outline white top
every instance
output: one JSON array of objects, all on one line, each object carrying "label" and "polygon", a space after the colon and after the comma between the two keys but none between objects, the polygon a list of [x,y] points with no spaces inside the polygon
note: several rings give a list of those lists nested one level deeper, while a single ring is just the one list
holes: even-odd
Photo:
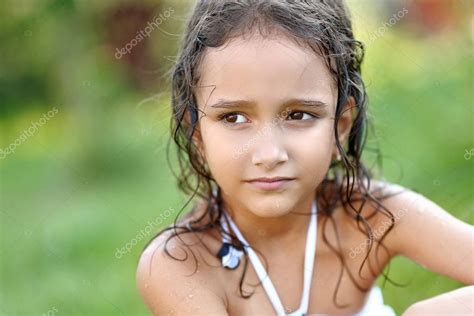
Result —
[{"label": "white top", "polygon": [[[248,243],[228,213],[224,210],[223,214],[228,220],[236,236],[247,249],[249,258],[255,270],[274,309],[278,316],[285,315],[304,315],[308,313],[311,283],[315,258],[317,230],[317,206],[315,200],[313,200],[310,222],[308,226],[304,267],[304,280],[300,305],[297,310],[287,314],[282,304],[278,294],[265,269],[258,256]],[[390,306],[384,305],[383,298],[381,290],[378,286],[374,286],[369,293],[365,305],[357,314],[359,316],[395,316],[396,314]],[[222,257],[222,262],[224,266],[230,266],[235,268],[244,252],[231,247],[228,254]],[[221,217],[221,224],[224,230],[229,234],[229,228],[226,221]],[[222,241],[230,244],[230,237],[223,235]]]},{"label": "white top", "polygon": [[[317,207],[315,202],[313,199],[311,217],[308,227],[304,267],[304,281],[300,305],[298,309],[289,315],[298,315],[307,314],[309,305],[310,290],[314,264],[316,247],[317,225],[317,215],[316,217]],[[287,315],[276,290],[259,258],[255,252],[250,246],[230,216],[225,211],[224,213],[237,237],[247,249],[249,258],[254,267],[259,278],[262,283],[268,297],[278,315]],[[221,217],[221,223],[224,229],[228,232],[227,223]],[[227,236],[225,236],[223,241],[228,242]]]}]

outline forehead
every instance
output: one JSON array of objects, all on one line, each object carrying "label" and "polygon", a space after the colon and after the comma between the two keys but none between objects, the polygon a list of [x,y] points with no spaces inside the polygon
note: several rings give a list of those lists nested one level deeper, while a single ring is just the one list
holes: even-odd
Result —
[{"label": "forehead", "polygon": [[223,98],[246,98],[267,103],[290,97],[313,97],[330,104],[335,104],[336,96],[336,85],[324,59],[314,51],[303,47],[286,37],[282,36],[269,38],[254,35],[249,38],[236,37],[219,48],[207,48],[201,63],[199,71],[200,77],[196,91],[196,95],[200,104],[208,104],[215,100]]}]

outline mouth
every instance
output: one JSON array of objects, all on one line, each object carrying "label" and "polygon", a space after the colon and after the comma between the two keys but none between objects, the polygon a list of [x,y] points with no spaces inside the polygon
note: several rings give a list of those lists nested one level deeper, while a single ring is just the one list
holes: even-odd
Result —
[{"label": "mouth", "polygon": [[253,187],[258,189],[267,191],[283,189],[285,187],[295,180],[295,178],[281,177],[276,177],[274,178],[259,178],[251,180],[246,182],[253,186]]}]

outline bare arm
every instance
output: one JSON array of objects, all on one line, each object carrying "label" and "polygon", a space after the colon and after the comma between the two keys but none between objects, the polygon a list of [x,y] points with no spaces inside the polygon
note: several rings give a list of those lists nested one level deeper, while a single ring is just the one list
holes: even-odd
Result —
[{"label": "bare arm", "polygon": [[387,241],[396,254],[400,254],[409,258],[428,269],[471,286],[464,287],[417,302],[409,307],[402,316],[435,315],[474,315],[474,262],[474,231],[473,226],[454,217],[439,206],[422,195],[409,190],[388,200],[386,206],[402,215],[397,218],[394,229],[387,237]]},{"label": "bare arm", "polygon": [[474,285],[474,230],[473,226],[458,219],[450,214],[442,208],[422,195],[412,191],[407,191],[388,199],[387,204],[389,209],[397,211],[400,215],[392,231],[387,235],[387,241],[394,252],[409,258],[428,269],[468,285]]},{"label": "bare arm", "polygon": [[474,315],[474,286],[467,286],[421,301],[410,306],[403,314],[403,316],[441,315],[456,315],[461,316],[463,315],[470,316]]},{"label": "bare arm", "polygon": [[[141,256],[136,275],[137,285],[142,296],[146,304],[154,315],[216,315],[228,315],[222,293],[218,293],[211,287],[207,286],[210,282],[202,272],[193,274],[195,264],[189,252],[189,258],[185,261],[181,261],[175,260],[164,253],[162,242],[155,240],[144,252]],[[184,258],[184,250],[177,250],[181,247],[175,245],[175,251],[170,251],[173,256],[179,258]],[[173,241],[170,241],[168,249],[173,248]]]}]

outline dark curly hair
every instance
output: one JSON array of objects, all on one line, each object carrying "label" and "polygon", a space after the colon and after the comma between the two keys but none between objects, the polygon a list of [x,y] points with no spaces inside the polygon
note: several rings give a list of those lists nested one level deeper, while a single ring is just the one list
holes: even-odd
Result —
[{"label": "dark curly hair", "polygon": [[[199,118],[199,111],[195,97],[195,90],[199,81],[199,68],[207,47],[220,47],[231,39],[258,31],[263,37],[274,31],[287,35],[301,45],[305,45],[324,58],[331,73],[337,84],[338,94],[334,126],[336,145],[342,159],[332,161],[326,177],[318,187],[316,198],[320,212],[324,215],[322,227],[324,241],[340,260],[341,270],[333,299],[336,306],[346,307],[337,303],[337,293],[345,267],[356,288],[364,292],[369,291],[357,283],[347,267],[342,251],[329,243],[326,237],[326,224],[329,219],[336,228],[332,214],[337,205],[342,205],[344,209],[357,223],[358,229],[368,236],[368,251],[359,270],[359,276],[372,248],[374,240],[373,231],[367,220],[381,211],[390,221],[390,226],[376,243],[388,252],[382,241],[395,224],[394,215],[380,202],[393,194],[382,194],[382,186],[371,192],[370,187],[373,172],[362,163],[361,158],[367,137],[368,122],[366,89],[361,76],[361,65],[365,52],[363,43],[355,39],[348,10],[342,0],[308,0],[304,1],[286,0],[277,1],[267,0],[201,0],[196,3],[190,15],[176,63],[171,71],[172,89],[172,110],[171,133],[176,144],[180,173],[176,175],[179,188],[190,197],[179,213],[197,196],[207,201],[207,208],[201,217],[186,223],[177,216],[173,224],[159,232],[155,237],[168,230],[172,230],[165,243],[165,253],[177,260],[187,260],[173,257],[168,251],[166,245],[170,239],[181,234],[201,232],[217,229],[223,234],[227,234],[220,225],[222,199],[218,185],[212,176],[205,161],[193,140]],[[355,117],[345,146],[339,142],[337,125],[343,113],[343,105],[353,96],[355,103]],[[233,245],[245,252],[245,266],[240,282],[240,294],[245,298],[252,296],[243,294],[242,285],[247,270],[247,251],[236,237],[230,233]],[[376,210],[365,218],[361,213],[366,202],[373,202]],[[376,153],[376,161],[381,168],[381,154],[377,147],[369,149]],[[395,284],[383,270],[384,278]],[[168,142],[167,151],[168,162],[171,168]],[[358,201],[362,202],[357,209],[353,203]],[[196,262],[196,257],[188,245]]]}]

